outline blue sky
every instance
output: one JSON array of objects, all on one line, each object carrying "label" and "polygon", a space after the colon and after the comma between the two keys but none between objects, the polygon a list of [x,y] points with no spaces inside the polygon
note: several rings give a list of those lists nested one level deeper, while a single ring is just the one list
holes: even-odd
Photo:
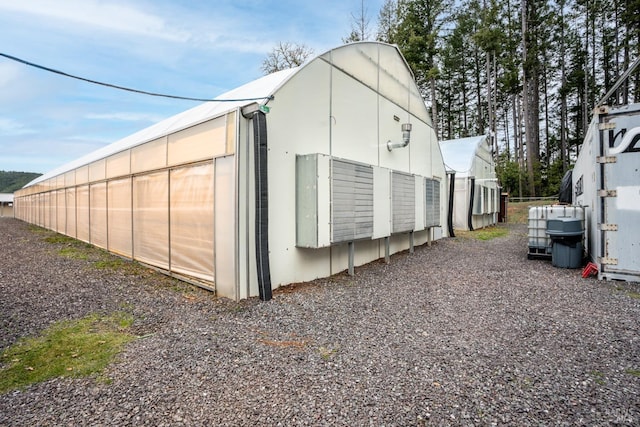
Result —
[{"label": "blue sky", "polygon": [[[342,43],[342,39],[350,33],[353,15],[360,15],[361,0],[308,1],[304,0],[244,0],[0,0],[0,52],[38,64],[90,79],[152,92],[200,98],[211,98],[261,76],[261,65],[268,52],[280,41],[305,44],[319,54]],[[44,173],[172,115],[193,107],[199,103],[140,95],[94,85],[43,71],[0,57],[0,170],[8,170]],[[367,0],[364,5],[370,20],[369,31],[375,32],[378,11],[384,0]]]}]

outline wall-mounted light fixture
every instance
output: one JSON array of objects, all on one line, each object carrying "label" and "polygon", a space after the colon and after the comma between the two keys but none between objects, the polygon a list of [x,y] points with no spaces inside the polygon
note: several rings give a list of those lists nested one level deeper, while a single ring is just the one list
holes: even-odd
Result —
[{"label": "wall-mounted light fixture", "polygon": [[401,125],[402,133],[402,142],[393,143],[390,139],[387,143],[387,148],[390,152],[395,148],[401,148],[405,147],[409,144],[410,140],[410,135],[412,128],[411,123],[404,123]]}]

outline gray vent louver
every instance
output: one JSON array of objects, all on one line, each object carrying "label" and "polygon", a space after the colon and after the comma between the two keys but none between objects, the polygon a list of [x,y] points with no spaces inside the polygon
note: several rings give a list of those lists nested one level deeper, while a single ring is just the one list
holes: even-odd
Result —
[{"label": "gray vent louver", "polygon": [[413,231],[415,226],[415,179],[413,175],[394,171],[392,174],[392,186],[391,190],[392,196],[392,232],[397,233]]},{"label": "gray vent louver", "polygon": [[332,159],[332,243],[339,243],[372,237],[373,231],[373,167],[343,160]]},{"label": "gray vent louver", "polygon": [[425,217],[425,227],[435,227],[440,226],[440,181],[434,179],[426,178],[425,181],[425,192],[426,190],[425,201],[426,208]]}]

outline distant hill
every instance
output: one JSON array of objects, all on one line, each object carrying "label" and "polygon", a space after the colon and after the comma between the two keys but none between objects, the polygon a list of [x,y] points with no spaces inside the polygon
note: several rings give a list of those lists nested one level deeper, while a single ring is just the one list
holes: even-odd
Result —
[{"label": "distant hill", "polygon": [[24,172],[8,171],[0,171],[0,193],[12,193],[21,188],[28,183],[34,179],[42,175],[43,174],[37,173]]}]

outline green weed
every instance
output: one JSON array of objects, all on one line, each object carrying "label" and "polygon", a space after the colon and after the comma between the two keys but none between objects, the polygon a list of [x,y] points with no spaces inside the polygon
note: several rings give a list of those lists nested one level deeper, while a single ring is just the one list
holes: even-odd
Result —
[{"label": "green weed", "polygon": [[130,315],[123,313],[116,313],[109,316],[91,315],[80,320],[58,322],[45,330],[38,337],[24,338],[5,350],[0,357],[0,394],[15,389],[21,389],[33,384],[60,377],[82,377],[101,372],[134,336],[128,332],[134,320]]}]

